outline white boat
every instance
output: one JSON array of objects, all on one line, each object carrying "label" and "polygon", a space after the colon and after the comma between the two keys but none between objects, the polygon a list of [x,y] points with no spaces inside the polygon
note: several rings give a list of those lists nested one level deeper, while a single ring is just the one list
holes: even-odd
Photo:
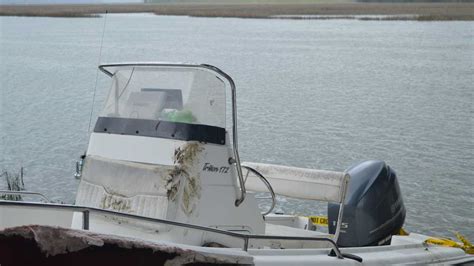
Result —
[{"label": "white boat", "polygon": [[[0,200],[0,265],[77,265],[106,263],[116,265],[203,265],[214,264],[257,265],[373,264],[474,264],[474,256],[467,254],[470,244],[454,242],[453,247],[442,246],[450,243],[417,233],[400,234],[405,218],[405,210],[395,172],[382,161],[368,161],[339,172],[240,161],[238,150],[236,88],[230,76],[214,66],[194,64],[148,63],[102,64],[99,69],[112,78],[112,84],[105,105],[91,134],[87,151],[78,165],[76,175],[80,180],[75,205],[42,202]],[[277,214],[272,212],[276,202],[275,195],[328,202],[328,229],[318,223],[314,217]],[[273,201],[268,210],[259,210],[257,192],[268,192]],[[29,192],[1,192],[24,195]]]}]

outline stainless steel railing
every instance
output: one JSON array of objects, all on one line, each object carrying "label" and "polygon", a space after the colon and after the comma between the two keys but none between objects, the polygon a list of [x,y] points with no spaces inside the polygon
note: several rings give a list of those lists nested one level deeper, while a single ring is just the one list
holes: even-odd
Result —
[{"label": "stainless steel railing", "polygon": [[332,247],[338,259],[343,259],[343,255],[340,251],[336,243],[332,239],[324,237],[307,237],[285,236],[273,236],[265,235],[245,234],[222,230],[214,228],[192,224],[183,223],[179,222],[135,215],[97,208],[73,205],[44,203],[10,201],[0,200],[0,206],[32,207],[61,210],[70,210],[74,212],[81,212],[83,215],[82,228],[85,230],[89,230],[90,224],[90,214],[92,213],[113,215],[143,221],[151,222],[185,228],[214,233],[242,239],[244,243],[243,250],[247,252],[249,245],[249,241],[252,239],[275,240],[300,241],[311,241],[328,242]]},{"label": "stainless steel railing", "polygon": [[[274,191],[269,181],[259,172],[255,169],[249,166],[245,165],[240,166],[248,171],[244,180],[244,186],[247,179],[249,173],[251,172],[258,177],[259,177],[262,182],[267,188],[271,196],[272,202],[270,208],[265,212],[261,214],[264,216],[270,214],[273,210],[276,204],[276,196]],[[259,199],[268,199],[267,197],[263,197]]]}]

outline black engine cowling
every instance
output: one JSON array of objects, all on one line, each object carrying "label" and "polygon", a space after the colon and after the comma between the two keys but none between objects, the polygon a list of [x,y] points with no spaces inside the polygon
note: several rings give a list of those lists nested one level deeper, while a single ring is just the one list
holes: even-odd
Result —
[{"label": "black engine cowling", "polygon": [[[403,225],[406,213],[396,175],[394,171],[382,161],[375,160],[364,162],[351,167],[347,171],[351,177],[346,197],[342,221],[341,231],[337,244],[343,247],[370,246],[389,244],[392,235],[399,231]],[[336,227],[339,208],[339,204],[328,203],[329,233],[334,233]]]}]

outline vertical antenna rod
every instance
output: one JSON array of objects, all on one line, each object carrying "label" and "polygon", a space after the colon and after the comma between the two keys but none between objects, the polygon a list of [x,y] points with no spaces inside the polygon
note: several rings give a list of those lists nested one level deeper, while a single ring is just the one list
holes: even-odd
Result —
[{"label": "vertical antenna rod", "polygon": [[[94,89],[93,95],[91,108],[89,121],[88,130],[88,134],[90,133],[91,129],[91,125],[93,112],[95,101],[97,87],[98,81],[99,70],[97,67],[96,73]],[[102,52],[103,44],[105,33],[107,18],[108,10],[106,10],[105,13],[101,39],[100,46],[99,55],[97,64],[98,66],[101,62]]]}]

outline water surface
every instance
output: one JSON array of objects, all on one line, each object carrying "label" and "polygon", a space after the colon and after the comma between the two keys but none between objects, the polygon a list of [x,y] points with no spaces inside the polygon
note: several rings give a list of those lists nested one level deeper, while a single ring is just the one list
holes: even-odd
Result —
[{"label": "water surface", "polygon": [[[220,67],[235,79],[238,90],[240,151],[243,161],[255,161],[332,170],[343,170],[356,163],[370,159],[383,159],[397,171],[407,211],[406,228],[410,231],[453,237],[449,230],[458,230],[474,239],[474,178],[474,133],[473,86],[474,24],[470,22],[363,21],[347,20],[277,20],[218,18],[198,18],[144,15],[108,15],[101,59],[98,58],[104,20],[99,18],[49,18],[1,17],[1,26],[1,93],[0,118],[1,146],[0,169],[15,170],[24,165],[26,171],[25,182],[28,189],[42,192],[53,199],[73,203],[78,183],[73,177],[75,161],[87,148],[89,122],[98,62],[147,61],[170,61],[208,63]],[[322,213],[313,202],[283,199],[276,208],[287,213]],[[109,80],[101,74],[98,80],[92,122],[97,117]]]}]

